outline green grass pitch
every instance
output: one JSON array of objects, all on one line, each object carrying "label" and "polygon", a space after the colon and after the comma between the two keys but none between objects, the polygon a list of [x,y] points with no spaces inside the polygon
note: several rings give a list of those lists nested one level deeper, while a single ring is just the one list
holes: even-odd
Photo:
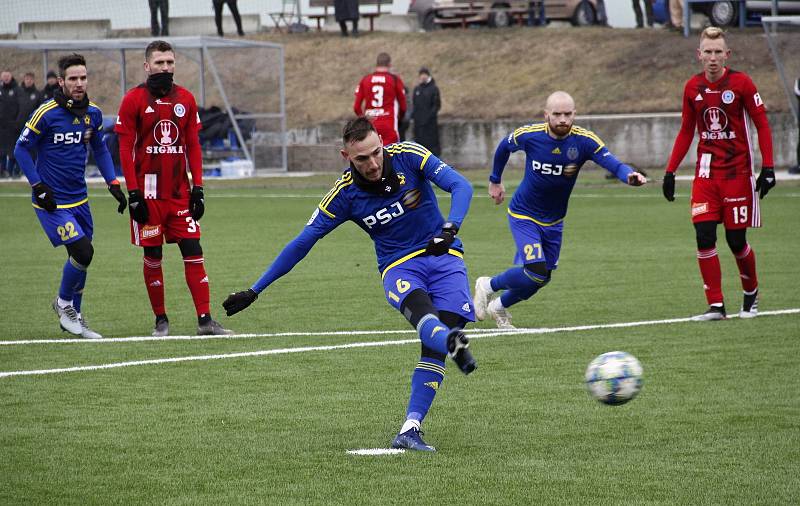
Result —
[{"label": "green grass pitch", "polygon": [[[426,440],[440,451],[433,455],[352,456],[346,450],[387,447],[402,421],[419,345],[406,344],[169,363],[40,375],[0,377],[0,504],[770,504],[798,504],[800,497],[800,317],[797,313],[709,323],[678,322],[627,327],[480,337],[471,344],[480,369],[466,378],[452,364],[424,426]],[[230,339],[0,345],[0,373],[304,347],[414,339],[409,326],[384,300],[370,240],[350,223],[322,240],[292,272],[269,288],[251,308],[229,320],[219,305],[228,292],[247,288],[305,223],[335,175],[236,182],[208,182],[203,241],[215,317],[238,332],[271,335]],[[560,265],[549,286],[530,300],[512,308],[515,326],[549,328],[684,318],[705,309],[688,209],[688,184],[679,184],[677,202],[665,202],[657,183],[638,189],[608,183],[592,171],[582,174],[570,204]],[[0,285],[1,341],[64,339],[51,308],[65,254],[49,245],[31,209],[24,184],[0,187]],[[95,229],[95,253],[84,298],[84,312],[93,327],[108,337],[147,336],[154,324],[142,280],[141,251],[129,244],[128,219],[115,213],[115,204],[102,187],[91,190]],[[800,184],[780,183],[762,203],[763,228],[747,233],[758,259],[762,311],[800,308]],[[486,173],[469,172],[476,194],[462,231],[470,280],[506,269],[513,255],[504,209],[486,198]],[[607,408],[587,397],[582,372],[595,355],[617,349],[634,354],[644,366],[644,389],[632,403]],[[196,324],[177,246],[165,246],[165,281],[172,334],[192,335]],[[721,233],[719,246],[728,311],[735,314],[742,300],[737,269]],[[488,321],[469,328],[492,329]],[[383,334],[358,331],[405,331]]]}]

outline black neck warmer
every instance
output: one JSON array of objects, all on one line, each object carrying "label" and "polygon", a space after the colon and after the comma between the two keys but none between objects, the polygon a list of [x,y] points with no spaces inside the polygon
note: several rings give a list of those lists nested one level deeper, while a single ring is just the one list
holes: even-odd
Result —
[{"label": "black neck warmer", "polygon": [[173,84],[173,73],[165,72],[160,72],[149,75],[146,84],[151,94],[159,98],[166,96],[171,91]]},{"label": "black neck warmer", "polygon": [[383,155],[384,159],[382,175],[379,181],[373,182],[369,181],[361,175],[351,162],[350,165],[355,184],[360,188],[371,193],[379,195],[391,195],[399,189],[400,185],[399,178],[393,168],[391,161],[391,157],[384,151]]},{"label": "black neck warmer", "polygon": [[61,87],[58,87],[54,92],[54,97],[53,97],[58,105],[66,109],[77,117],[82,118],[88,112],[89,102],[88,95],[85,94],[82,100],[76,101],[65,96]]}]

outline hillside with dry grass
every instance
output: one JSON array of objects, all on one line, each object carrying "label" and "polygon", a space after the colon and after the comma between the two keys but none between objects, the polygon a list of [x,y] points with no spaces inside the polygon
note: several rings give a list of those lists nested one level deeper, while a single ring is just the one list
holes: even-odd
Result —
[{"label": "hillside with dry grass", "polygon": [[[428,33],[365,33],[359,38],[341,38],[337,33],[259,34],[250,38],[284,44],[286,76],[286,102],[289,128],[335,121],[352,115],[353,89],[361,77],[372,70],[377,53],[384,51],[391,53],[395,70],[412,89],[420,66],[431,68],[443,96],[442,118],[485,119],[507,118],[525,120],[538,115],[546,96],[555,89],[565,89],[575,97],[579,114],[679,111],[683,82],[700,68],[695,57],[697,35],[687,39],[666,30],[636,30],[593,28],[553,27],[542,29],[521,28],[499,29],[442,30]],[[730,41],[733,51],[729,66],[750,73],[771,111],[789,110],[762,30],[754,28],[731,33]],[[91,98],[111,114],[119,104],[118,69],[111,60],[98,58],[90,62],[92,78]],[[237,83],[234,95],[245,97],[264,84],[253,78],[259,60],[245,55],[229,55],[226,64],[235,66],[224,81]],[[41,59],[37,53],[4,50],[0,60],[11,69],[41,71]],[[196,80],[196,63],[179,58],[177,81],[192,86]],[[141,63],[131,56],[128,61],[128,79],[141,79]]]},{"label": "hillside with dry grass", "polygon": [[[287,72],[287,107],[290,125],[299,126],[344,118],[352,112],[353,89],[362,75],[372,70],[378,52],[387,51],[392,55],[395,71],[413,88],[420,65],[430,67],[441,91],[443,100],[442,117],[467,119],[528,118],[539,113],[547,95],[557,88],[574,94],[580,114],[679,111],[683,85],[690,75],[700,70],[695,57],[696,36],[687,39],[666,30],[616,30],[600,28],[560,28],[532,29],[523,27],[503,30],[446,30],[428,33],[370,33],[357,39],[342,38],[335,34],[315,34],[272,36],[263,38],[285,44]],[[770,110],[787,110],[788,106],[763,33],[758,28],[734,32],[729,39],[734,53],[729,61],[730,67],[748,72],[756,83]]]}]

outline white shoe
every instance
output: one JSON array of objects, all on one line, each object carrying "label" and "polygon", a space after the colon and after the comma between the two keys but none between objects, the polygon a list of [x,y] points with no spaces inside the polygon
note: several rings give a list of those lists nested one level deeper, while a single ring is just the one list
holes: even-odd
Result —
[{"label": "white shoe", "polygon": [[53,308],[59,317],[60,325],[63,330],[76,335],[81,335],[83,330],[76,311],[72,305],[68,305],[62,308],[58,303],[58,297],[53,302]]},{"label": "white shoe", "polygon": [[89,328],[87,323],[85,319],[81,316],[79,316],[79,320],[82,328],[81,337],[88,339],[102,339],[103,336]]},{"label": "white shoe", "polygon": [[488,304],[491,300],[494,293],[491,289],[491,278],[486,276],[476,278],[473,303],[477,320],[482,321],[485,319]]},{"label": "white shoe", "polygon": [[740,318],[745,319],[756,318],[758,311],[758,289],[754,293],[749,295],[745,293],[744,295],[743,304],[740,310],[739,315]]},{"label": "white shoe", "polygon": [[497,299],[488,305],[486,311],[486,315],[490,318],[494,319],[499,329],[504,330],[508,330],[517,328],[512,325],[512,317],[509,311],[500,303],[499,299]]},{"label": "white shoe", "polygon": [[727,318],[724,306],[715,306],[711,305],[707,311],[701,314],[695,316],[690,319],[693,321],[715,321],[724,320]]}]

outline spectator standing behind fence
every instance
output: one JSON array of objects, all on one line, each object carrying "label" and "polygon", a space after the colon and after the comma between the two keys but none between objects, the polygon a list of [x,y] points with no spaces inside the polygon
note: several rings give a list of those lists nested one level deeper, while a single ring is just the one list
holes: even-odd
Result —
[{"label": "spectator standing behind fence", "polygon": [[218,36],[223,37],[224,35],[222,25],[222,12],[224,4],[227,4],[230,10],[237,28],[237,33],[240,37],[245,35],[242,26],[241,17],[238,8],[237,0],[213,0],[213,4],[215,15],[215,20]]},{"label": "spectator standing behind fence", "polygon": [[527,26],[545,26],[547,23],[545,12],[545,4],[544,0],[530,0],[528,4],[529,9],[528,12]]},{"label": "spectator standing behind fence", "polygon": [[[169,36],[168,23],[168,16],[169,4],[168,0],[148,0],[151,16],[151,36]],[[160,10],[161,22],[160,27],[158,17],[159,12]]]},{"label": "spectator standing behind fence", "polygon": [[0,74],[0,175],[7,177],[19,173],[13,155],[14,146],[19,132],[17,121],[19,114],[19,87],[10,70],[3,70]]},{"label": "spectator standing behind fence", "polygon": [[669,0],[669,9],[670,21],[672,28],[679,32],[683,31],[683,0]]},{"label": "spectator standing behind fence", "polygon": [[48,100],[54,97],[55,90],[59,87],[57,79],[57,74],[53,71],[48,71],[46,79],[46,83],[42,91],[43,97],[43,101]]},{"label": "spectator standing behind fence", "polygon": [[348,31],[346,21],[352,21],[352,33],[354,37],[358,37],[359,4],[357,0],[334,0],[335,19],[339,24],[342,36],[344,37],[348,36]]},{"label": "spectator standing behind fence", "polygon": [[[643,28],[645,19],[648,27],[653,27],[654,20],[652,0],[632,0],[632,4],[636,19],[636,24],[637,28]],[[641,7],[640,2],[644,4],[645,8],[644,17]]]},{"label": "spectator standing behind fence", "polygon": [[19,102],[19,109],[17,125],[17,131],[21,132],[26,121],[34,110],[44,101],[42,92],[37,89],[35,85],[35,76],[33,72],[29,72],[24,75],[22,84],[20,88],[18,96]]},{"label": "spectator standing behind fence", "polygon": [[413,92],[413,107],[412,118],[414,122],[414,141],[426,147],[436,156],[440,156],[441,151],[438,127],[438,113],[441,107],[440,92],[430,72],[425,66],[419,69],[418,83]]}]

